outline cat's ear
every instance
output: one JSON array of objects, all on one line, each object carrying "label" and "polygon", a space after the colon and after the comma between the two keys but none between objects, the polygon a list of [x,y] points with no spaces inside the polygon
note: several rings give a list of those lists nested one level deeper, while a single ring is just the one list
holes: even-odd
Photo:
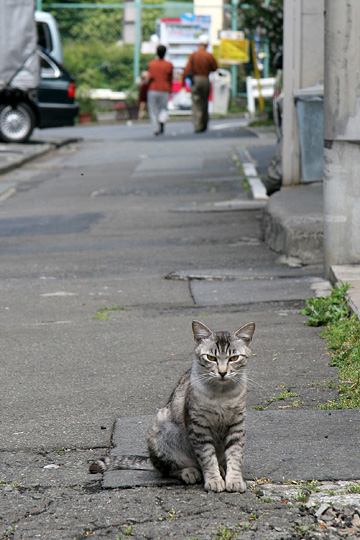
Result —
[{"label": "cat's ear", "polygon": [[192,323],[192,329],[194,338],[197,342],[208,338],[213,334],[212,330],[211,330],[203,323],[199,321],[195,320]]},{"label": "cat's ear", "polygon": [[255,329],[255,323],[253,322],[249,322],[234,332],[234,336],[238,339],[240,339],[246,343],[247,345],[251,342]]}]

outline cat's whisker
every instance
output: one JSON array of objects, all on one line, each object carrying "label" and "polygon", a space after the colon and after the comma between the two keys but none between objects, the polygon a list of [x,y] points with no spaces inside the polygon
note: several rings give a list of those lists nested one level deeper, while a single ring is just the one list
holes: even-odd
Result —
[{"label": "cat's whisker", "polygon": [[247,382],[249,382],[249,383],[262,389],[262,390],[266,390],[266,388],[257,381],[256,381],[252,379],[247,376],[246,377]]}]

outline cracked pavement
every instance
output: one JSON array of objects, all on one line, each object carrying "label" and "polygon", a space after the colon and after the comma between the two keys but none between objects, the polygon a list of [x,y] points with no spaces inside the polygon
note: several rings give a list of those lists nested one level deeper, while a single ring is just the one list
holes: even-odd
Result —
[{"label": "cracked pavement", "polygon": [[[100,476],[88,475],[88,463],[108,451],[115,419],[120,416],[149,415],[165,402],[179,375],[188,367],[192,347],[191,320],[196,317],[215,327],[232,329],[249,320],[257,322],[249,397],[250,410],[317,410],[318,404],[333,398],[336,391],[336,371],[328,365],[328,356],[317,329],[306,327],[299,311],[305,298],[313,293],[311,286],[322,279],[322,269],[316,266],[292,269],[279,263],[279,257],[262,243],[260,231],[261,209],[211,211],[213,204],[226,200],[247,200],[240,174],[231,158],[233,150],[250,145],[267,147],[275,141],[270,131],[257,135],[243,127],[239,121],[221,122],[222,127],[195,137],[188,122],[170,123],[165,138],[152,139],[149,126],[99,126],[51,131],[51,136],[83,137],[85,142],[72,144],[0,178],[16,186],[16,193],[0,203],[0,318],[2,350],[0,388],[2,407],[0,450],[0,539],[58,540],[94,538],[184,539],[193,540],[350,538],[357,534],[359,502],[358,481],[339,482],[335,472],[331,483],[292,483],[293,479],[277,484],[269,479],[252,480],[247,494],[207,494],[199,487],[172,486],[103,490]],[[196,205],[206,204],[207,211],[196,211]],[[185,279],[163,279],[168,276],[185,275]],[[279,399],[285,389],[292,397]]]}]

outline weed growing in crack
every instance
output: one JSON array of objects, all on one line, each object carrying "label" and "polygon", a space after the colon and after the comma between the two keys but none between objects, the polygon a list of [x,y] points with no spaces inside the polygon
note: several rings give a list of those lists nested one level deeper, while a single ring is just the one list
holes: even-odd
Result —
[{"label": "weed growing in crack", "polygon": [[[270,405],[276,402],[285,401],[289,400],[291,398],[297,398],[299,394],[286,388],[284,384],[279,385],[280,392],[272,397],[273,398],[268,399],[264,405],[259,404],[253,407],[255,410],[260,411],[267,410]],[[301,406],[302,402],[299,400],[294,400],[286,405],[286,408],[296,408]]]},{"label": "weed growing in crack", "polygon": [[96,313],[93,318],[95,320],[107,321],[108,320],[111,313],[114,312],[125,311],[126,308],[122,306],[118,305],[112,305],[114,306],[105,307],[101,308],[96,311]]},{"label": "weed growing in crack", "polygon": [[336,496],[337,493],[336,490],[332,489],[325,489],[327,490],[323,490],[323,493],[329,496]]},{"label": "weed growing in crack", "polygon": [[346,492],[350,494],[360,494],[360,482],[358,483],[354,483],[347,487]]},{"label": "weed growing in crack", "polygon": [[131,536],[133,536],[134,532],[134,526],[130,524],[130,525],[125,526],[123,530],[124,535],[128,537]]},{"label": "weed growing in crack", "polygon": [[259,498],[259,502],[266,504],[269,504],[275,502],[273,498],[269,497],[267,497],[263,496]]},{"label": "weed growing in crack", "polygon": [[177,514],[175,508],[171,508],[169,512],[167,514],[167,520],[169,521],[173,521],[177,518]]},{"label": "weed growing in crack", "polygon": [[16,525],[12,525],[5,529],[2,539],[6,540],[10,539],[9,540],[13,538],[16,531]]},{"label": "weed growing in crack", "polygon": [[286,389],[282,389],[277,395],[273,396],[272,400],[270,401],[282,401],[286,400],[290,398],[298,397],[298,395],[294,392]]},{"label": "weed growing in crack", "polygon": [[305,308],[300,313],[308,317],[307,322],[308,326],[322,326],[340,321],[349,317],[349,308],[346,299],[346,295],[350,287],[349,283],[345,283],[333,288],[331,294],[326,297],[316,297],[308,299],[305,304]]},{"label": "weed growing in crack", "polygon": [[293,499],[297,502],[304,503],[305,503],[308,501],[311,494],[311,491],[305,488],[300,490],[299,490]]},{"label": "weed growing in crack", "polygon": [[235,538],[235,531],[234,531],[229,528],[225,526],[221,526],[218,530],[215,535],[214,540],[234,540]]},{"label": "weed growing in crack", "polygon": [[266,407],[262,405],[256,405],[255,407],[254,405],[254,410],[261,411],[267,410],[266,409]]},{"label": "weed growing in crack", "polygon": [[315,480],[304,481],[304,487],[312,492],[318,492],[320,491],[319,486],[319,481]]},{"label": "weed growing in crack", "polygon": [[302,540],[314,538],[313,534],[314,530],[314,526],[313,525],[295,524],[294,528],[293,528],[296,535],[297,535],[296,538],[301,538]]}]

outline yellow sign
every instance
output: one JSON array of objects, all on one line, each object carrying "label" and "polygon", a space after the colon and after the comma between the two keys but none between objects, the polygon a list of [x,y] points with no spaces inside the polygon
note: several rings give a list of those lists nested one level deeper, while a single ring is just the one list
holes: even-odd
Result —
[{"label": "yellow sign", "polygon": [[223,64],[231,64],[235,65],[249,62],[249,41],[245,39],[239,39],[235,40],[233,39],[221,38],[219,48],[219,62]]}]

